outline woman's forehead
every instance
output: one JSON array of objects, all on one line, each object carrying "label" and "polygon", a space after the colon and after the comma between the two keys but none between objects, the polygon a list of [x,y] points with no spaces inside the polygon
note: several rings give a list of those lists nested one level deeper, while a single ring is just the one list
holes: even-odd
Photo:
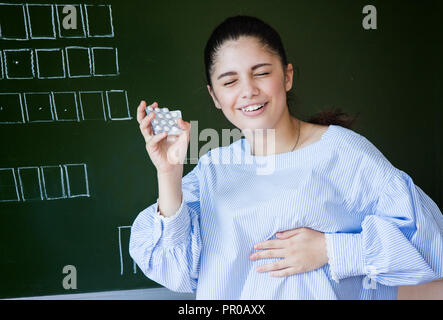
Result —
[{"label": "woman's forehead", "polygon": [[217,51],[218,56],[223,55],[221,56],[232,55],[240,55],[243,53],[251,54],[252,53],[256,55],[270,55],[270,53],[260,41],[254,37],[247,37],[243,36],[235,40],[229,40],[225,41]]},{"label": "woman's forehead", "polygon": [[272,63],[276,57],[257,40],[251,37],[243,37],[236,40],[228,40],[221,46],[217,53],[214,65],[215,69],[213,70],[228,68],[233,68],[237,67],[248,68],[260,63]]}]

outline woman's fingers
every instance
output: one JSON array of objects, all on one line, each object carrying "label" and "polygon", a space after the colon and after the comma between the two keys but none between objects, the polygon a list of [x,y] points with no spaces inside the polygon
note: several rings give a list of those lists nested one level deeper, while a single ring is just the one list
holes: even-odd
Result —
[{"label": "woman's fingers", "polygon": [[299,233],[304,231],[304,228],[295,228],[297,229],[292,229],[281,232],[276,233],[277,238],[280,239],[286,239],[291,237]]},{"label": "woman's fingers", "polygon": [[153,136],[152,127],[150,123],[155,116],[155,114],[153,113],[151,113],[142,120],[141,119],[140,125],[140,129],[146,141],[147,143],[152,136]]},{"label": "woman's fingers", "polygon": [[[140,124],[145,117],[146,116],[146,112],[145,110],[147,106],[147,105],[146,101],[142,100],[137,108],[137,120],[139,124]],[[157,102],[152,103],[154,104],[148,105],[153,108],[159,107]]]},{"label": "woman's fingers", "polygon": [[187,130],[188,128],[188,123],[183,120],[184,119],[179,118],[177,122],[178,126],[182,129]]},{"label": "woman's fingers", "polygon": [[286,245],[286,240],[282,240],[279,239],[275,240],[269,240],[257,243],[254,245],[254,249],[275,249],[284,248]]},{"label": "woman's fingers", "polygon": [[142,100],[137,108],[137,120],[139,124],[140,124],[143,119],[144,118],[146,113],[145,114],[146,102],[143,100]]},{"label": "woman's fingers", "polygon": [[275,261],[271,263],[257,267],[256,270],[258,272],[266,272],[279,270],[284,269],[290,267],[290,266],[287,260],[286,259],[282,259],[282,260]]},{"label": "woman's fingers", "polygon": [[147,143],[148,148],[152,148],[163,139],[168,136],[166,131],[155,135],[151,137]]},{"label": "woman's fingers", "polygon": [[[152,127],[151,122],[157,115],[153,112],[147,115],[145,110],[147,106],[146,101],[142,100],[137,109],[137,120],[139,123],[140,130],[145,139],[146,144],[148,148],[152,148],[158,143],[166,137],[168,137],[167,141],[173,143],[179,139],[181,140],[189,138],[190,127],[190,123],[187,122],[181,119],[178,119],[178,125],[184,132],[178,136],[172,135],[168,135],[167,132],[155,135]],[[158,104],[159,103],[155,102],[150,105],[153,109],[158,108]]]},{"label": "woman's fingers", "polygon": [[183,130],[183,131],[184,132],[180,133],[179,138],[187,140],[189,140],[190,136],[190,131],[191,127],[190,123],[187,122],[182,119],[178,119],[177,123],[178,123],[179,128]]},{"label": "woman's fingers", "polygon": [[287,267],[289,268],[282,269],[275,271],[269,273],[270,276],[275,277],[286,277],[291,275],[300,273],[300,271],[298,268],[292,267]]},{"label": "woman's fingers", "polygon": [[284,258],[286,255],[286,250],[284,249],[274,249],[270,250],[266,250],[258,252],[256,252],[250,255],[250,260],[264,259],[267,258]]}]

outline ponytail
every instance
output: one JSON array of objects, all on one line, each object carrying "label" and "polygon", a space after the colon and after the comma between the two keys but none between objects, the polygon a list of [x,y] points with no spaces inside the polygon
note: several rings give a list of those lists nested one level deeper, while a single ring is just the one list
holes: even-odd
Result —
[{"label": "ponytail", "polygon": [[316,113],[315,115],[311,116],[307,122],[315,124],[326,125],[331,125],[329,124],[338,125],[350,129],[355,123],[360,113],[357,113],[354,117],[346,113],[342,112],[340,108],[332,108],[330,109],[324,109]]}]

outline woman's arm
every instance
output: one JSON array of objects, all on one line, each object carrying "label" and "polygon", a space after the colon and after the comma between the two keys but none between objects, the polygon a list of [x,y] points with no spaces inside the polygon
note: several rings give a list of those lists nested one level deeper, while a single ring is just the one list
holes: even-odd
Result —
[{"label": "woman's arm", "polygon": [[436,205],[419,187],[415,186],[410,176],[400,170],[396,170],[389,182],[381,192],[373,214],[366,216],[362,224],[362,231],[356,234],[340,233],[325,234],[330,267],[334,280],[338,281],[351,276],[365,275],[377,283],[390,286],[411,285],[429,282],[443,277],[443,215]]},{"label": "woman's arm", "polygon": [[[131,256],[147,277],[174,291],[187,292],[192,292],[196,290],[199,264],[200,248],[200,238],[199,215],[200,211],[199,186],[199,176],[200,162],[182,179],[184,160],[189,142],[190,130],[190,124],[179,118],[178,124],[184,132],[177,137],[167,137],[165,132],[155,135],[150,122],[155,118],[155,111],[146,116],[146,102],[142,101],[137,109],[137,119],[146,144],[146,149],[157,171],[159,196],[156,203],[139,213],[132,226],[129,249]],[[149,107],[158,108],[156,101]]]},{"label": "woman's arm", "polygon": [[200,212],[198,165],[183,178],[181,186],[182,194],[182,200],[178,209],[171,217],[165,217],[158,212],[159,201],[142,211],[134,221],[131,231],[129,250],[131,256],[146,276],[173,291],[184,292],[196,292],[201,244],[199,217]]},{"label": "woman's arm", "polygon": [[307,228],[292,229],[277,234],[277,239],[257,243],[255,249],[266,249],[250,255],[251,260],[267,258],[283,258],[283,259],[259,268],[258,272],[270,272],[270,276],[284,276],[311,271],[329,263],[332,277],[335,282],[348,277],[365,275],[381,284],[397,286],[423,283],[438,279],[443,277],[443,215],[433,201],[418,187],[414,185],[411,178],[405,172],[397,171],[379,197],[375,212],[364,219],[361,233],[323,233]]},{"label": "woman's arm", "polygon": [[158,184],[159,195],[158,202],[158,209],[161,215],[167,217],[171,217],[176,213],[180,206],[182,202],[182,188],[181,183],[182,181],[183,167],[180,167],[178,170],[166,173],[157,172]]}]

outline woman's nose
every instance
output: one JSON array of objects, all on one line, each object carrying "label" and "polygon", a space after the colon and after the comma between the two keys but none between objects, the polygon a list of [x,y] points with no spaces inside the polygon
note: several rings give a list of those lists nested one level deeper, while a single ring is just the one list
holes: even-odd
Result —
[{"label": "woman's nose", "polygon": [[242,96],[245,99],[250,99],[250,98],[259,94],[259,89],[254,82],[255,81],[250,80],[246,80],[242,89],[243,89]]}]

